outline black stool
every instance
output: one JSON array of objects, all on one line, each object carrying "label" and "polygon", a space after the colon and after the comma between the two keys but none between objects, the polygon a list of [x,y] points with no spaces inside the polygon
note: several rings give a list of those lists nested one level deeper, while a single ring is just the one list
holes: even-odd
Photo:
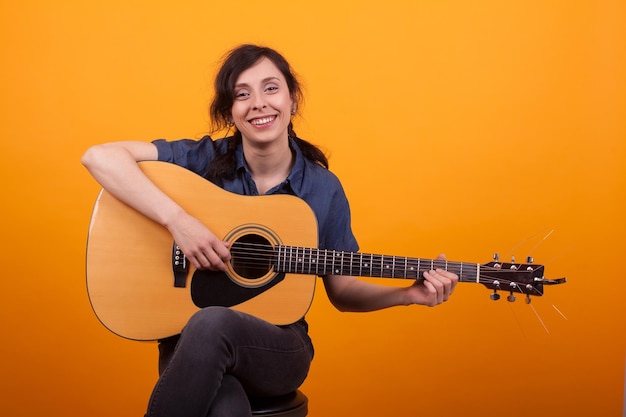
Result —
[{"label": "black stool", "polygon": [[250,402],[253,416],[266,417],[305,417],[308,413],[308,398],[299,389],[289,394],[277,397],[257,398],[251,397]]}]

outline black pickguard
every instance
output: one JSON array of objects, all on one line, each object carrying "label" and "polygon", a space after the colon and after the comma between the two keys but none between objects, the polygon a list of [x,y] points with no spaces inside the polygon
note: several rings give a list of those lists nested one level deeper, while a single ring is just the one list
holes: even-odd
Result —
[{"label": "black pickguard", "polygon": [[200,308],[211,306],[219,306],[230,307],[235,306],[251,299],[273,287],[284,279],[284,273],[277,274],[273,279],[263,286],[251,288],[244,287],[231,280],[224,272],[220,272],[205,270],[196,270],[193,275],[191,285],[191,295],[193,303]]}]

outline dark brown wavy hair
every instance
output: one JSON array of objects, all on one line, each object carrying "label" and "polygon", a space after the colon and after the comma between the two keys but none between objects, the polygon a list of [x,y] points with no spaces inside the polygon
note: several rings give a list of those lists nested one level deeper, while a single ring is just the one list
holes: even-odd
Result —
[{"label": "dark brown wavy hair", "polygon": [[[244,44],[227,53],[219,70],[214,83],[215,95],[210,107],[210,114],[212,122],[212,132],[231,129],[231,109],[235,100],[235,84],[241,73],[253,66],[262,58],[267,58],[278,68],[285,78],[292,100],[298,104],[297,109],[299,109],[303,98],[301,85],[290,65],[282,55],[273,49],[263,46]],[[236,167],[236,159],[235,152],[241,140],[241,133],[235,129],[233,138],[230,142],[226,153],[214,159],[209,167],[207,178],[217,183],[221,177],[233,177]],[[288,129],[289,136],[295,140],[306,158],[326,168],[329,166],[327,158],[318,147],[302,139],[298,138],[290,122]]]}]

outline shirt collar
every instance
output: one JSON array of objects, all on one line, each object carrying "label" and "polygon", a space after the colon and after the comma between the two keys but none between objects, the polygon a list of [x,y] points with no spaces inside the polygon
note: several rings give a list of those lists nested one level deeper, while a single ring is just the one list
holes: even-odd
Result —
[{"label": "shirt collar", "polygon": [[[293,138],[289,137],[289,144],[291,149],[295,156],[294,164],[286,180],[296,196],[300,196],[302,188],[302,184],[304,175],[305,162],[305,158],[300,148]],[[243,146],[240,141],[236,151],[237,171],[245,170],[251,179],[251,175],[244,157]]]}]

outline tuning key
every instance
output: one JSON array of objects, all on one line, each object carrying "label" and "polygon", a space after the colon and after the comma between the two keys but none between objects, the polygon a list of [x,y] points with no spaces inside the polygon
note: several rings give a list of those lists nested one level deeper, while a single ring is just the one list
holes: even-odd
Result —
[{"label": "tuning key", "polygon": [[496,292],[500,289],[500,282],[497,280],[496,279],[493,283],[494,287],[494,291],[490,296],[491,300],[496,301],[500,299],[500,295]]},{"label": "tuning key", "polygon": [[514,281],[509,284],[510,290],[511,288],[510,293],[507,297],[507,301],[511,302],[515,302],[516,298],[516,297],[513,292],[513,291],[517,285]]},{"label": "tuning key", "polygon": [[499,253],[494,253],[493,256],[494,261],[499,262]]},{"label": "tuning key", "polygon": [[532,256],[528,256],[527,259],[527,263],[532,264],[534,262],[534,258]]},{"label": "tuning key", "polygon": [[526,294],[526,296],[525,300],[526,304],[530,304],[532,299],[531,298],[530,294]]}]

